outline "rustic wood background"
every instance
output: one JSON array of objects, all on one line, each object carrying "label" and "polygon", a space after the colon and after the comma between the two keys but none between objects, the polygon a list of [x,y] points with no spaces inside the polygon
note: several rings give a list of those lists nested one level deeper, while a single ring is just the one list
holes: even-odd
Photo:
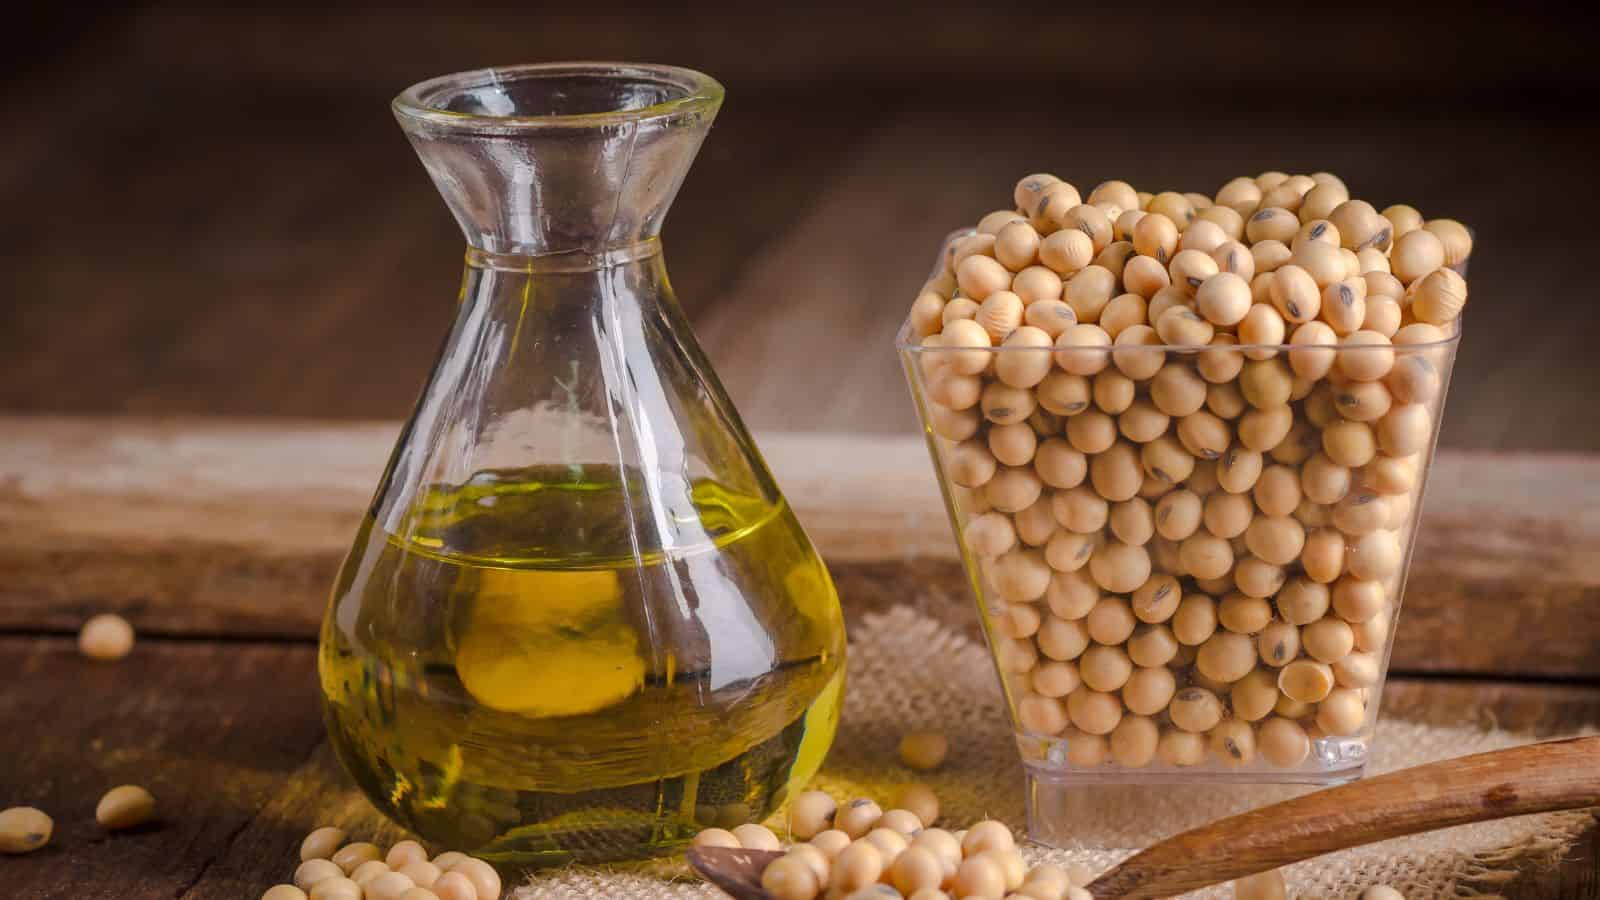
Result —
[{"label": "rustic wood background", "polygon": [[[868,465],[819,486],[808,522],[828,549],[851,617],[902,599],[913,579],[953,623],[972,619],[940,518],[911,515],[933,484],[920,451],[889,341],[944,232],[1004,203],[1016,176],[1045,168],[1085,186],[1116,176],[1153,189],[1211,190],[1239,172],[1333,170],[1373,203],[1409,202],[1476,228],[1472,301],[1448,410],[1386,711],[1433,721],[1476,721],[1551,733],[1600,724],[1599,418],[1588,408],[1600,378],[1592,256],[1596,120],[1584,112],[1600,84],[1587,31],[1554,10],[1436,11],[1423,7],[1188,11],[1025,4],[861,9],[614,3],[595,9],[356,6],[233,12],[143,2],[105,13],[59,4],[18,15],[0,35],[8,127],[0,144],[0,557],[0,744],[0,806],[33,802],[56,813],[59,837],[47,852],[0,861],[1,895],[23,898],[242,898],[286,876],[298,837],[324,819],[380,828],[334,765],[316,712],[313,632],[319,599],[392,434],[413,401],[451,315],[462,240],[387,111],[388,98],[417,78],[486,64],[573,58],[644,59],[699,67],[725,82],[729,99],[664,230],[672,281],[735,400],[756,429],[856,435],[828,457]],[[69,634],[87,613],[120,608],[146,633],[135,656],[120,666],[89,666],[75,654]],[[1515,897],[1600,897],[1600,828],[1558,869],[1530,871],[1505,891]],[[149,784],[163,801],[161,826],[107,839],[90,821],[98,794],[122,780]],[[845,508],[863,520],[855,534],[829,533],[826,513]],[[241,494],[239,459],[265,481]],[[799,440],[787,471],[819,452]],[[303,467],[308,440],[324,464]]]},{"label": "rustic wood background", "polygon": [[391,419],[404,417],[431,364],[458,286],[461,238],[387,110],[388,99],[420,77],[492,63],[584,57],[668,61],[702,68],[725,81],[729,99],[663,231],[673,281],[734,398],[754,426],[904,434],[913,421],[888,344],[944,233],[1006,202],[1017,176],[1050,169],[1085,187],[1115,176],[1148,188],[1212,191],[1239,172],[1333,170],[1378,207],[1403,201],[1478,229],[1467,330],[1458,365],[1443,444],[1463,448],[1588,450],[1600,445],[1600,418],[1584,411],[1600,375],[1592,261],[1596,119],[1583,113],[1600,82],[1583,30],[1567,18],[1525,7],[1494,14],[1394,6],[1308,18],[1290,5],[1264,12],[1215,6],[1162,18],[1143,8],[970,5],[832,13],[810,9],[612,3],[593,13],[535,6],[485,13],[348,7],[227,14],[158,3],[99,18],[64,6],[33,30],[13,26],[11,125],[0,145],[0,285],[1,408],[15,411],[185,413]]}]

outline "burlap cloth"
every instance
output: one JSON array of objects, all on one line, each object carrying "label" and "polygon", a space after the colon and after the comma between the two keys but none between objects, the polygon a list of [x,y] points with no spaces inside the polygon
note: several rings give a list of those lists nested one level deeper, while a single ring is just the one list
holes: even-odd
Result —
[{"label": "burlap cloth", "polygon": [[[942,799],[942,825],[956,829],[986,816],[1007,821],[1021,834],[1024,825],[1023,776],[986,649],[906,606],[868,617],[852,634],[848,691],[837,740],[815,785],[840,798],[867,795],[888,806],[898,787],[914,780],[930,784]],[[1390,883],[1410,898],[1491,896],[1523,866],[1555,863],[1594,819],[1582,811],[1521,817],[1439,831],[1327,855],[1285,869],[1292,897],[1350,897],[1373,883]],[[1081,862],[1098,872],[1162,836],[1304,790],[1274,786],[1184,787],[1165,785],[1155,789],[1090,789],[1073,850],[1025,846],[1028,861]],[[726,898],[725,894],[694,879],[679,860],[627,866],[567,868],[540,873],[514,892],[515,898]],[[1420,763],[1526,743],[1533,738],[1488,727],[1438,727],[1385,718],[1381,721],[1368,773],[1375,774]],[[904,730],[936,726],[951,737],[951,753],[940,772],[917,776],[896,763],[896,744]],[[1224,887],[1187,896],[1229,897]]]}]

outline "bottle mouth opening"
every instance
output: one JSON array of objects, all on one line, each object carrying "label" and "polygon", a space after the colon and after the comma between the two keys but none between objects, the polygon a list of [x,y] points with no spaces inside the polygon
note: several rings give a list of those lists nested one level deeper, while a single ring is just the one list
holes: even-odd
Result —
[{"label": "bottle mouth opening", "polygon": [[480,133],[509,133],[546,128],[592,127],[714,112],[723,99],[723,87],[709,76],[691,69],[658,65],[600,62],[569,62],[494,67],[445,75],[414,84],[396,97],[392,106],[402,121],[411,120],[460,131]]}]

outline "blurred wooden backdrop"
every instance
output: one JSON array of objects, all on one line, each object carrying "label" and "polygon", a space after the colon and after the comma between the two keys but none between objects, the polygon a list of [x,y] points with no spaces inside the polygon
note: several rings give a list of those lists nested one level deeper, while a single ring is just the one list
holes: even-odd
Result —
[{"label": "blurred wooden backdrop", "polygon": [[387,111],[388,98],[415,79],[490,63],[614,57],[692,65],[725,81],[729,100],[664,230],[673,282],[735,399],[754,426],[903,433],[915,427],[889,342],[942,234],[1005,202],[1015,177],[1042,168],[1085,186],[1116,176],[1146,188],[1214,191],[1229,176],[1270,168],[1336,171],[1377,206],[1403,201],[1478,229],[1467,328],[1443,439],[1446,446],[1578,450],[1600,446],[1600,422],[1586,407],[1600,376],[1592,243],[1596,123],[1586,108],[1599,79],[1581,26],[1535,7],[1483,15],[1406,6],[1255,12],[1215,5],[1167,16],[1152,8],[992,5],[820,8],[614,3],[410,9],[371,5],[232,13],[156,3],[98,14],[71,7],[34,11],[1,36],[9,124],[0,146],[0,411],[206,413],[392,419],[406,414],[452,314],[462,240]]}]

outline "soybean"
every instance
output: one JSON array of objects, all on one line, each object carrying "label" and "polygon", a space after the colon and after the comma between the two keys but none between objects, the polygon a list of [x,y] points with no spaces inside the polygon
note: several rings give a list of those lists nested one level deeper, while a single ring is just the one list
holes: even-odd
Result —
[{"label": "soybean", "polygon": [[1173,724],[1184,731],[1195,733],[1207,733],[1220,722],[1223,712],[1223,706],[1215,694],[1203,688],[1191,687],[1177,692],[1170,705],[1168,713]]},{"label": "soybean", "polygon": [[156,800],[147,789],[136,785],[122,785],[107,792],[97,804],[95,815],[98,824],[108,830],[119,830],[132,828],[145,823],[154,817]]},{"label": "soybean", "polygon": [[820,791],[807,791],[799,794],[791,801],[788,813],[788,824],[791,835],[801,840],[808,840],[832,827],[838,808],[836,801],[827,793]]},{"label": "soybean", "polygon": [[1327,664],[1311,660],[1301,659],[1290,663],[1279,672],[1278,681],[1279,690],[1289,698],[1308,703],[1316,703],[1328,696],[1335,683],[1332,670]]},{"label": "soybean", "polygon": [[[903,735],[899,744],[899,756],[903,764],[915,771],[931,771],[938,768],[943,762],[948,752],[948,740],[942,732],[932,731],[912,731]],[[867,814],[859,812],[851,816],[852,822]],[[858,801],[853,801],[852,808],[857,808]]]},{"label": "soybean", "polygon": [[0,853],[15,855],[30,853],[47,845],[53,833],[54,820],[42,811],[32,807],[11,807],[0,812]]},{"label": "soybean", "polygon": [[1309,736],[1299,724],[1288,718],[1275,716],[1263,722],[1257,730],[1257,744],[1261,755],[1273,764],[1281,768],[1292,768],[1299,765],[1309,756],[1311,747]]},{"label": "soybean", "polygon": [[1230,719],[1221,723],[1212,730],[1209,739],[1209,744],[1214,755],[1226,765],[1246,765],[1254,760],[1256,753],[1256,739],[1254,730],[1249,723],[1239,719]]},{"label": "soybean", "polygon": [[1440,241],[1444,254],[1443,264],[1452,267],[1460,265],[1470,255],[1472,247],[1472,237],[1468,229],[1461,223],[1452,219],[1433,219],[1425,222],[1421,228],[1431,233]]},{"label": "soybean", "polygon": [[114,661],[126,657],[132,650],[135,640],[134,630],[126,620],[115,614],[106,613],[94,616],[85,622],[78,633],[78,648],[85,657],[100,661]]}]

